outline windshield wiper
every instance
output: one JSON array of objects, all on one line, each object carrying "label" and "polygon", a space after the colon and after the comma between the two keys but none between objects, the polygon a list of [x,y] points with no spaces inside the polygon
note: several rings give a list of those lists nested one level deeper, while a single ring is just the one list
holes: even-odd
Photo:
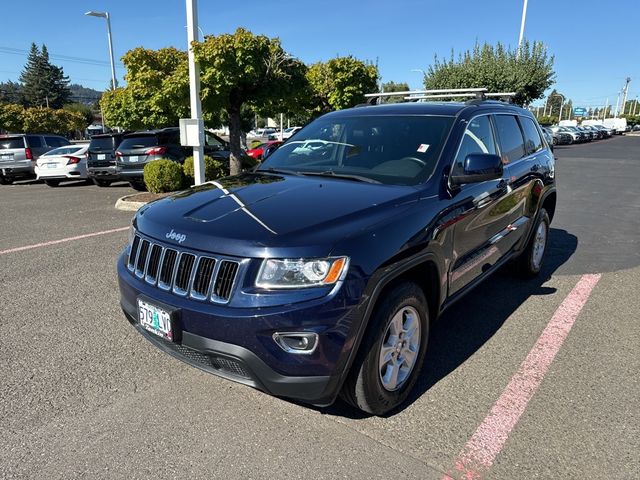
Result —
[{"label": "windshield wiper", "polygon": [[319,172],[301,171],[296,173],[303,175],[327,177],[339,178],[344,179],[351,180],[368,183],[376,184],[380,184],[381,182],[368,177],[357,175],[336,173],[332,170],[325,171]]},{"label": "windshield wiper", "polygon": [[255,173],[260,173],[264,174],[265,173],[270,174],[268,173],[275,174],[287,174],[291,175],[300,176],[300,172],[298,172],[291,170],[282,169],[278,169],[271,167],[268,168],[264,169],[257,169],[256,168]]}]

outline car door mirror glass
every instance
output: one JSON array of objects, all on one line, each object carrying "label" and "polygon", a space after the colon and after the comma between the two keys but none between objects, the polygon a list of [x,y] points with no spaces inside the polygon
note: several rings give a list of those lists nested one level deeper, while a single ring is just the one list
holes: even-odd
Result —
[{"label": "car door mirror glass", "polygon": [[459,174],[453,175],[450,182],[454,185],[459,185],[469,183],[475,183],[502,178],[503,172],[503,163],[500,156],[492,154],[485,154],[473,153],[466,156],[464,163],[463,171]]}]

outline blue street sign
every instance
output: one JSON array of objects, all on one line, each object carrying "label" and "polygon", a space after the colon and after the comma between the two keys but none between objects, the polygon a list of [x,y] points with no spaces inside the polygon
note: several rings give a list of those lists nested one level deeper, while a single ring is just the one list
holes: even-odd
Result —
[{"label": "blue street sign", "polygon": [[585,108],[579,107],[575,107],[573,110],[573,114],[576,116],[584,116],[587,114],[587,110]]}]

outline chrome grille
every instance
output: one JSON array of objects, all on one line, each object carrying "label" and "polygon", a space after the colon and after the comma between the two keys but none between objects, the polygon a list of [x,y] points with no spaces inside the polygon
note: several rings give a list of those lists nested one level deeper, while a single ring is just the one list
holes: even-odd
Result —
[{"label": "chrome grille", "polygon": [[136,235],[131,245],[128,263],[129,270],[139,278],[143,278],[148,283],[181,296],[186,296],[198,300],[209,300],[219,303],[227,303],[231,297],[239,269],[240,262],[226,259],[220,259],[183,252],[155,243]]}]

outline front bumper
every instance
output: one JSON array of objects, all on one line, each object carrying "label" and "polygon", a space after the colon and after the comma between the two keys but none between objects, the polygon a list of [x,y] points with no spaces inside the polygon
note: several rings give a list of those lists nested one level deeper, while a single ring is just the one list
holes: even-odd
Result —
[{"label": "front bumper", "polygon": [[[336,295],[279,307],[240,308],[194,301],[161,290],[137,278],[128,271],[123,254],[118,261],[118,270],[122,308],[128,320],[144,336],[159,348],[175,357],[207,372],[256,388],[272,395],[292,398],[316,405],[330,405],[337,396],[348,365],[354,338],[360,326],[362,308],[344,299],[344,286]],[[137,299],[140,295],[176,310],[177,343],[166,341],[144,330],[137,321]],[[287,353],[276,344],[271,336],[275,332],[310,331],[318,333],[318,346],[312,354],[306,355]]]}]

